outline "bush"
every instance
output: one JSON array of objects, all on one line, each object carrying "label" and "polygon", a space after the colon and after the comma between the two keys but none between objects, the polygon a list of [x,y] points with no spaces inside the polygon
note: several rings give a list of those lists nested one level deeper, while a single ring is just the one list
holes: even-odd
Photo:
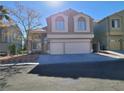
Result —
[{"label": "bush", "polygon": [[13,55],[17,54],[16,53],[16,45],[15,44],[11,44],[10,46],[9,44],[8,50],[9,48],[9,53]]},{"label": "bush", "polygon": [[22,49],[20,47],[18,50],[17,48],[17,53],[20,54],[22,54]]}]

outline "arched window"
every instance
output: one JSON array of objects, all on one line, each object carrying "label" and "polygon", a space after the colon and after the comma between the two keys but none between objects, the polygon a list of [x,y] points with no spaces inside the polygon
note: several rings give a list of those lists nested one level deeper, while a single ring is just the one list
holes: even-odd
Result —
[{"label": "arched window", "polygon": [[60,16],[58,17],[57,17],[55,21],[56,29],[57,30],[61,31],[64,30],[65,26],[64,25],[64,18]]},{"label": "arched window", "polygon": [[81,16],[78,20],[78,31],[85,31],[86,29],[86,20],[82,17]]}]

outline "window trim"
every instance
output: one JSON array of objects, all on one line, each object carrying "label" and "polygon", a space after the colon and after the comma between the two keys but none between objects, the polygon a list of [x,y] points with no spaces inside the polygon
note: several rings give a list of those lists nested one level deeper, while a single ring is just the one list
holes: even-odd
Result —
[{"label": "window trim", "polygon": [[[86,32],[87,30],[87,23],[85,18],[81,16],[81,18],[80,16],[77,20],[77,28],[76,32]],[[81,27],[84,29],[78,28],[82,25],[85,27]],[[80,18],[84,19],[81,21]],[[79,23],[80,21],[80,25],[79,27]],[[82,21],[83,24],[81,24]]]},{"label": "window trim", "polygon": [[[121,27],[121,19],[119,18],[115,18],[111,19],[111,27],[113,29],[120,29]],[[112,25],[113,25],[112,21],[113,23],[113,20],[119,20],[119,24],[118,25],[120,26],[117,27],[113,27]]]},{"label": "window trim", "polygon": [[[57,32],[64,32],[65,30],[65,21],[63,17],[62,16],[58,16],[58,17],[57,17],[56,16],[55,23],[55,28]],[[63,18],[59,20],[60,19],[56,19],[58,18],[61,17],[59,18]]]}]

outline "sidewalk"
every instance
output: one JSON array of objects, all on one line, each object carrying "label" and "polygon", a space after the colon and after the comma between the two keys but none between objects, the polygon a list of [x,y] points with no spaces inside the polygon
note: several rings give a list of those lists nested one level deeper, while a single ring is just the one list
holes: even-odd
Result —
[{"label": "sidewalk", "polygon": [[123,59],[124,57],[124,52],[122,51],[115,51],[103,50],[105,51],[100,51],[99,54],[102,55],[115,58],[119,58]]}]

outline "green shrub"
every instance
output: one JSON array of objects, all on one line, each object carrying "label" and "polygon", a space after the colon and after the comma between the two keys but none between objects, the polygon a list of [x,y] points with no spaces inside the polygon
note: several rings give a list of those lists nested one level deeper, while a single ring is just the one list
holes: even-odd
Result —
[{"label": "green shrub", "polygon": [[22,49],[20,48],[18,49],[17,50],[17,54],[22,54]]},{"label": "green shrub", "polygon": [[9,53],[13,55],[17,54],[16,53],[16,45],[14,44],[10,44],[8,48],[9,49]]}]

